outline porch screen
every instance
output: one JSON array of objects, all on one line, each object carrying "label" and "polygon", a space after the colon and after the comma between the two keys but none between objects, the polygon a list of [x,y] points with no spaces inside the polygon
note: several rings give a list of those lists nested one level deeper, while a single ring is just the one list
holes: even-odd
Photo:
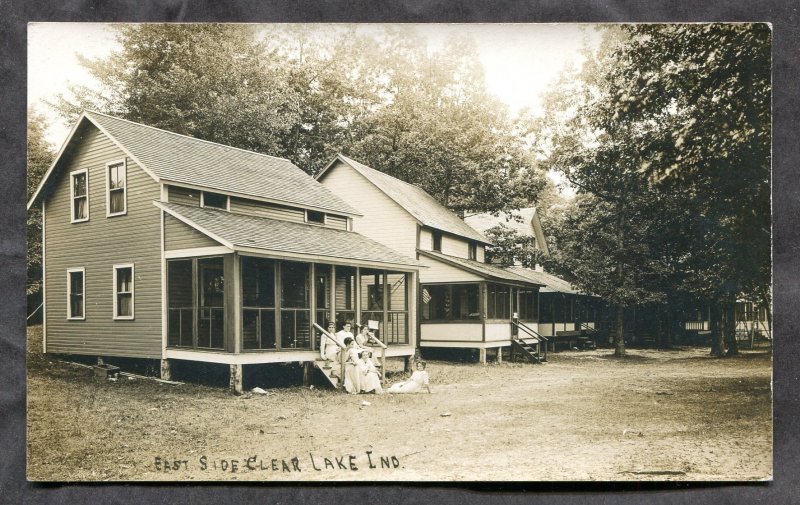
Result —
[{"label": "porch screen", "polygon": [[407,274],[403,273],[387,273],[386,278],[386,283],[389,294],[387,298],[387,324],[384,339],[384,343],[389,344],[401,344],[408,343],[408,301]]},{"label": "porch screen", "polygon": [[310,264],[287,261],[282,261],[280,265],[281,277],[280,287],[281,299],[280,322],[281,348],[306,349],[311,349],[310,314]]},{"label": "porch screen", "polygon": [[193,276],[192,259],[186,260],[171,260],[167,261],[168,308],[168,346],[193,346],[194,319],[193,296]]},{"label": "porch screen", "polygon": [[384,271],[361,269],[361,276],[360,285],[361,311],[360,324],[366,325],[369,320],[374,320],[379,322],[380,329],[373,331],[378,339],[384,339],[382,333],[384,329],[384,275]]},{"label": "porch screen", "polygon": [[224,264],[222,256],[213,258],[204,258],[197,261],[198,266],[199,286],[198,292],[199,296],[197,347],[203,348],[220,349],[224,347],[225,316],[224,311]]},{"label": "porch screen", "polygon": [[337,331],[341,328],[346,321],[355,322],[356,270],[352,267],[336,266],[335,275],[335,318]]},{"label": "porch screen", "polygon": [[519,319],[525,321],[538,321],[538,291],[530,289],[520,289],[519,294]]},{"label": "porch screen", "polygon": [[487,319],[510,319],[511,314],[510,295],[510,287],[505,285],[493,284],[487,285]]},{"label": "porch screen", "polygon": [[242,298],[243,312],[242,319],[243,349],[247,350],[258,349],[275,349],[277,345],[275,327],[275,261],[248,257],[242,257]]},{"label": "porch screen", "polygon": [[327,328],[327,324],[332,320],[332,315],[330,312],[330,307],[331,269],[330,265],[317,264],[315,267],[314,290],[315,296],[315,322],[322,327]]},{"label": "porch screen", "polygon": [[423,285],[421,294],[422,302],[422,319],[428,321],[465,321],[480,320],[479,301],[479,284],[444,284],[442,285]]}]

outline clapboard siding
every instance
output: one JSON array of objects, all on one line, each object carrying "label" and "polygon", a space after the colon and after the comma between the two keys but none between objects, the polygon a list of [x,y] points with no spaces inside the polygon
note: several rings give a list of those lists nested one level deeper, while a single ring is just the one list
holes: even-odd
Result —
[{"label": "clapboard siding", "polygon": [[482,244],[478,244],[477,247],[477,251],[476,260],[480,262],[485,262],[485,246]]},{"label": "clapboard siding", "polygon": [[338,160],[325,173],[320,182],[355,208],[362,216],[353,220],[353,230],[391,248],[400,253],[413,258],[416,254],[417,240],[417,222],[410,214],[353,168]]},{"label": "clapboard siding", "polygon": [[218,242],[204,234],[173,217],[165,214],[165,219],[164,223],[165,229],[165,250],[174,250],[196,248],[221,246]]},{"label": "clapboard siding", "polygon": [[268,218],[300,223],[305,223],[305,213],[304,209],[276,205],[242,198],[232,197],[230,204],[230,212]]},{"label": "clapboard siding", "polygon": [[451,256],[468,259],[469,255],[469,241],[449,235],[443,235],[442,240],[442,253]]},{"label": "clapboard siding", "polygon": [[420,283],[466,282],[467,281],[481,281],[483,278],[472,273],[425,256],[420,255],[420,262],[425,268],[420,269]]},{"label": "clapboard siding", "polygon": [[328,214],[326,218],[326,226],[332,228],[340,230],[347,230],[347,218],[343,216],[339,216],[333,215]]},{"label": "clapboard siding", "polygon": [[431,229],[421,228],[419,232],[420,237],[419,250],[431,251],[433,248],[433,235]]},{"label": "clapboard siding", "polygon": [[[161,329],[160,212],[152,203],[160,198],[159,185],[127,157],[127,215],[106,218],[105,163],[126,158],[124,152],[94,126],[86,125],[73,138],[75,149],[59,162],[60,169],[55,186],[46,203],[46,304],[47,352],[155,358],[161,358]],[[133,263],[135,271],[134,286],[135,320],[113,321],[113,264]],[[70,224],[70,184],[69,171],[88,169],[89,205],[89,222]],[[67,268],[85,267],[85,321],[67,321]]]},{"label": "clapboard siding", "polygon": [[200,191],[192,189],[173,186],[168,186],[168,202],[199,207],[200,205]]}]

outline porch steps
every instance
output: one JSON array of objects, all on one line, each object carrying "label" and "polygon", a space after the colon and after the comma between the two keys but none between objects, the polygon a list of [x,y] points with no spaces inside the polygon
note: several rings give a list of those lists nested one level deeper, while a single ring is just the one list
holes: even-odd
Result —
[{"label": "porch steps", "polygon": [[521,356],[527,359],[532,363],[539,364],[543,362],[543,361],[540,355],[540,342],[534,338],[512,338],[511,355],[511,360],[516,361],[516,356]]},{"label": "porch steps", "polygon": [[[339,389],[341,382],[339,378],[334,373],[334,367],[335,363],[330,360],[326,360],[322,358],[317,358],[314,362],[315,367],[318,369],[327,380],[330,385],[335,389]],[[336,371],[337,374],[341,373],[340,371]]]}]

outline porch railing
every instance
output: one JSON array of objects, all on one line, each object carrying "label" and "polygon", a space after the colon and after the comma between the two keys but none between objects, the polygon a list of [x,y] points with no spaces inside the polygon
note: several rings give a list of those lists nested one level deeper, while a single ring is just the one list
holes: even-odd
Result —
[{"label": "porch railing", "polygon": [[537,332],[523,323],[520,323],[519,321],[512,319],[511,321],[512,327],[514,327],[519,331],[525,332],[528,336],[537,340],[540,350],[543,343],[544,351],[543,361],[547,362],[547,347],[548,339]]}]

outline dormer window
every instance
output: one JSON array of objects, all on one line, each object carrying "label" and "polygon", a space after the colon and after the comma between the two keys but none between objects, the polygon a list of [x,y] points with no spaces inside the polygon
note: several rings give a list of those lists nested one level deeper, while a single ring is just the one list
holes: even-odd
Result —
[{"label": "dormer window", "polygon": [[224,210],[229,210],[228,203],[229,203],[228,196],[223,194],[216,193],[203,191],[201,198],[201,207],[217,208]]},{"label": "dormer window", "polygon": [[432,233],[432,249],[435,251],[441,252],[442,248],[442,232],[435,230]]},{"label": "dormer window", "polygon": [[316,211],[306,210],[306,221],[309,223],[321,224],[325,224],[325,213]]},{"label": "dormer window", "polygon": [[107,217],[122,215],[127,213],[126,202],[126,188],[127,184],[126,175],[126,165],[125,161],[120,161],[107,164],[107,186],[106,199]]},{"label": "dormer window", "polygon": [[470,242],[469,245],[469,259],[474,261],[477,260],[477,243],[475,242]]},{"label": "dormer window", "polygon": [[88,173],[86,169],[71,172],[71,190],[72,194],[71,211],[71,223],[88,221],[89,217],[88,177]]}]

